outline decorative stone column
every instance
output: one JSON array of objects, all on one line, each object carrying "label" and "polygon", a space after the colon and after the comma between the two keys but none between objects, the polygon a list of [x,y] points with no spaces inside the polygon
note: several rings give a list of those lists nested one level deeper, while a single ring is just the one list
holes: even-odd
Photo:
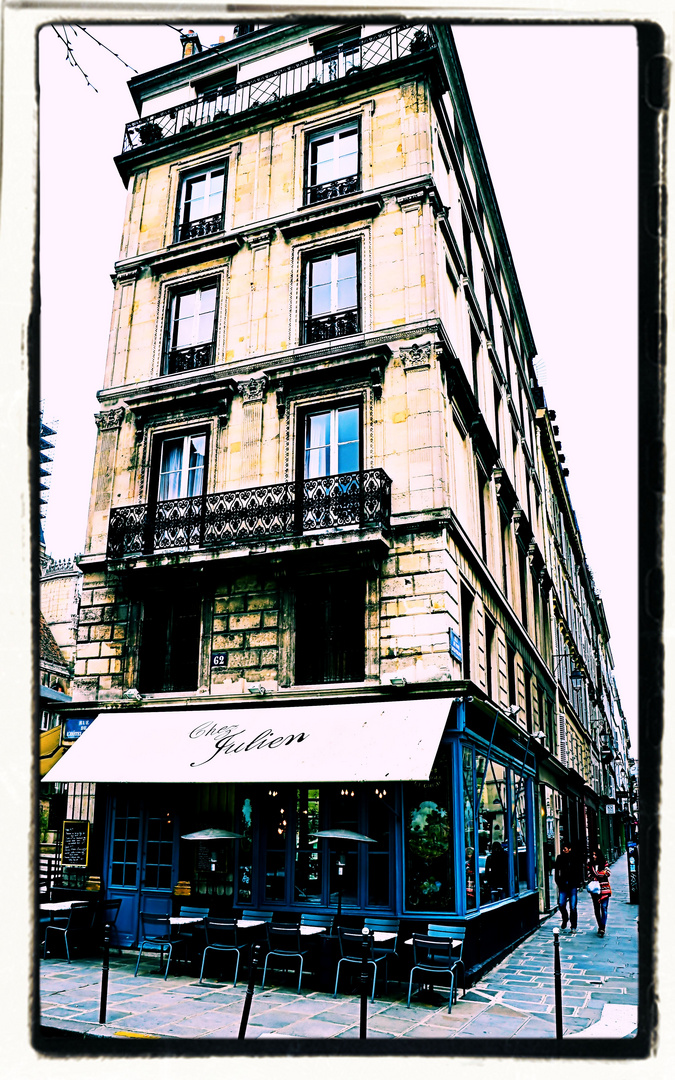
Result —
[{"label": "decorative stone column", "polygon": [[263,407],[267,384],[267,379],[264,374],[239,384],[243,400],[242,451],[242,466],[241,477],[242,481],[258,482],[260,475]]}]

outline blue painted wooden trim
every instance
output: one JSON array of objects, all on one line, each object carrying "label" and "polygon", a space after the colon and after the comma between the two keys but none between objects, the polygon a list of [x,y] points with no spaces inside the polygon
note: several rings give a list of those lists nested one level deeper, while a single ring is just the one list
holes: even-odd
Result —
[{"label": "blue painted wooden trim", "polygon": [[453,816],[452,825],[454,848],[453,856],[454,860],[455,908],[458,915],[463,916],[466,912],[466,881],[463,802],[463,763],[462,759],[463,747],[460,739],[454,739],[451,748],[451,756],[452,772],[451,776],[452,806],[452,812]]}]

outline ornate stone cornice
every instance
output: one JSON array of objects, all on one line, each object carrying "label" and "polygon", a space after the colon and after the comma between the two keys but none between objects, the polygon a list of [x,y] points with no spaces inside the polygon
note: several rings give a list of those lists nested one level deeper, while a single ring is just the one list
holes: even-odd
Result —
[{"label": "ornate stone cornice", "polygon": [[103,412],[95,414],[95,419],[97,426],[100,431],[112,430],[120,427],[125,414],[125,410],[122,406],[118,408],[107,410]]},{"label": "ornate stone cornice", "polygon": [[252,378],[246,381],[239,383],[239,388],[241,392],[244,404],[247,404],[264,400],[268,379],[263,375],[257,378]]},{"label": "ornate stone cornice", "polygon": [[246,240],[251,248],[267,246],[271,245],[276,235],[276,231],[273,227],[259,232],[250,234],[246,236]]},{"label": "ornate stone cornice", "polygon": [[422,203],[427,193],[426,189],[420,188],[411,192],[401,193],[395,195],[396,200],[401,208],[411,205]]},{"label": "ornate stone cornice", "polygon": [[399,353],[405,369],[421,368],[430,366],[431,358],[431,343],[429,342],[422,344],[416,342],[411,346],[407,346],[399,348]]}]

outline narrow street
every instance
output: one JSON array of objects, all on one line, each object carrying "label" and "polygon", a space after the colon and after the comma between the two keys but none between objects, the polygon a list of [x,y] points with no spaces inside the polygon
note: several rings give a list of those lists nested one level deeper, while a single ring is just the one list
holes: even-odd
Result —
[{"label": "narrow street", "polygon": [[[44,1035],[71,1032],[91,1037],[175,1039],[231,1039],[237,1037],[246,985],[199,983],[195,978],[171,975],[165,982],[157,972],[156,960],[143,964],[138,979],[133,976],[135,953],[111,958],[107,1024],[97,1024],[101,971],[98,959],[72,963],[50,959],[41,963],[41,1022]],[[555,1039],[555,1019],[552,929],[560,923],[558,914],[542,921],[540,928],[470,990],[447,1012],[447,997],[437,993],[435,1003],[414,1002],[408,1010],[404,989],[391,984],[389,995],[379,995],[368,1007],[368,1038],[538,1038]],[[565,1037],[629,1038],[636,1032],[638,993],[637,905],[629,905],[626,856],[612,866],[612,894],[605,939],[598,939],[591,900],[585,891],[579,896],[578,934],[560,934]],[[359,1000],[355,994],[338,996],[307,990],[299,994],[286,986],[271,985],[264,991],[256,990],[246,1038],[358,1038]]]}]

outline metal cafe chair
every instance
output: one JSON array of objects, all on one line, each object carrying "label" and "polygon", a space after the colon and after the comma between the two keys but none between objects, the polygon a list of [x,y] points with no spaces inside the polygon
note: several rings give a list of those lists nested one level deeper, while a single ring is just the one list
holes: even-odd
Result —
[{"label": "metal cafe chair", "polygon": [[[465,966],[463,958],[463,951],[467,928],[465,926],[450,924],[428,924],[428,936],[452,937],[453,941],[453,964],[455,968],[461,967],[462,977],[462,996],[464,997],[466,993],[465,977],[466,979]],[[454,999],[457,1000],[457,981],[455,978],[454,989]],[[459,942],[459,951],[455,955],[454,948]]]},{"label": "metal cafe chair", "polygon": [[302,913],[300,919],[300,926],[315,927],[320,927],[326,930],[326,924],[331,922],[331,916],[314,913]]},{"label": "metal cafe chair", "polygon": [[166,981],[174,947],[184,945],[172,938],[172,930],[168,915],[141,911],[140,916],[142,930],[138,956],[134,973],[137,976],[142,954],[145,949],[160,951],[160,972],[164,954],[164,948],[169,949],[164,977]]},{"label": "metal cafe chair", "polygon": [[273,912],[267,911],[243,910],[241,918],[244,919],[262,921],[269,923],[271,923],[273,919]]},{"label": "metal cafe chair", "polygon": [[191,951],[193,957],[204,948],[204,934],[203,921],[209,916],[210,908],[206,907],[197,907],[182,905],[179,910],[179,917],[186,917],[203,920],[202,922],[185,924],[178,927],[178,938],[185,942],[186,948]]},{"label": "metal cafe chair", "polygon": [[241,954],[249,950],[250,943],[240,943],[238,936],[237,920],[233,918],[207,918],[203,925],[206,944],[203,952],[199,983],[202,983],[207,952],[236,953],[236,961],[233,986],[236,987]]},{"label": "metal cafe chair", "polygon": [[[388,962],[390,958],[395,957],[398,971],[399,955],[397,950],[398,946],[398,935],[400,927],[400,920],[394,917],[378,916],[369,916],[364,917],[364,925],[374,932],[394,933],[397,937],[391,942],[384,942],[377,945],[378,952],[386,953],[387,959],[387,963],[385,967],[385,993],[387,984],[388,970]],[[400,976],[398,981],[400,985]]]},{"label": "metal cafe chair", "polygon": [[[362,961],[362,949],[363,935],[360,930],[353,930],[339,926],[337,930],[340,953],[340,958],[337,965],[334,998],[337,994],[340,969],[343,963],[361,965]],[[372,933],[368,935],[368,966],[373,968],[373,984],[371,1002],[374,1001],[377,973],[377,966],[380,962],[384,962],[386,972],[387,954],[379,949],[375,952]],[[386,991],[386,975],[385,977],[385,993]]]},{"label": "metal cafe chair", "polygon": [[[300,992],[302,979],[304,959],[308,951],[308,946],[302,948],[300,928],[298,924],[293,925],[273,923],[267,926],[267,939],[268,949],[265,959],[262,978],[261,989],[264,989],[267,967],[271,957],[276,957],[285,962],[296,958],[300,960],[299,969],[298,992]],[[290,964],[282,962],[271,966],[287,969]]]},{"label": "metal cafe chair", "polygon": [[[412,939],[413,955],[413,967],[411,968],[407,1001],[407,1007],[410,1007],[413,980],[419,984],[445,985],[442,980],[442,976],[449,976],[449,1012],[451,1011],[454,994],[454,986],[456,966],[453,961],[452,954],[452,939],[448,936],[414,934]],[[415,971],[421,972],[427,978],[414,980]]]},{"label": "metal cafe chair", "polygon": [[48,948],[49,935],[56,933],[63,934],[67,961],[71,963],[69,939],[80,937],[80,939],[87,939],[91,933],[95,917],[95,908],[86,902],[73,904],[65,921],[61,926],[58,922],[52,922],[45,927],[45,934],[43,956],[46,960]]}]

